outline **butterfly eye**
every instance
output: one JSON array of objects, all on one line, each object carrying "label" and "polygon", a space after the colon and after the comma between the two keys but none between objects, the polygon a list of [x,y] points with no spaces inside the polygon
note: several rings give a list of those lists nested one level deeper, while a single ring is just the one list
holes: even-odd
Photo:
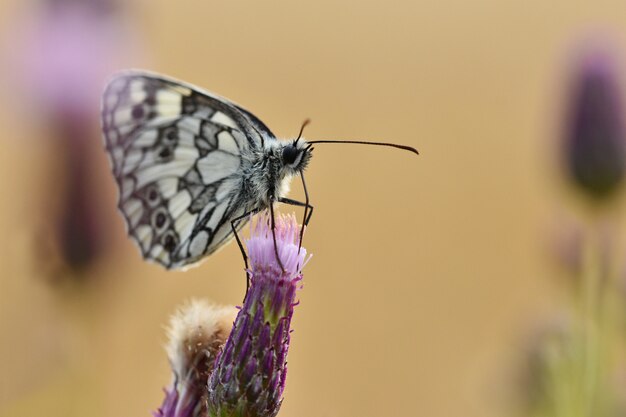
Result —
[{"label": "butterfly eye", "polygon": [[282,155],[283,163],[286,165],[293,165],[296,160],[298,155],[298,151],[295,146],[291,145],[288,145],[283,148]]}]

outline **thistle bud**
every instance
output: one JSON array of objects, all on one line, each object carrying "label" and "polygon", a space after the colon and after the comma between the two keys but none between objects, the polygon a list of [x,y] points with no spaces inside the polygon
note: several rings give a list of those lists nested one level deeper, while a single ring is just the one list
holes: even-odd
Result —
[{"label": "thistle bud", "polygon": [[[295,296],[302,277],[301,268],[306,262],[306,250],[299,248],[299,227],[294,216],[278,217],[275,226],[276,248],[268,216],[261,216],[252,227],[251,237],[246,243],[249,255],[251,286],[224,348],[219,354],[215,368],[209,377],[208,390],[208,408],[210,416],[221,417],[239,416],[254,417],[271,417],[277,414],[281,405],[287,370],[286,359],[290,341],[290,326],[295,303]],[[276,250],[281,262],[276,259]]]},{"label": "thistle bud", "polygon": [[574,80],[574,87],[565,139],[566,163],[573,182],[590,196],[599,200],[611,195],[617,190],[623,179],[626,168],[626,132],[624,126],[619,86],[612,60],[608,56],[597,51],[584,56]]}]

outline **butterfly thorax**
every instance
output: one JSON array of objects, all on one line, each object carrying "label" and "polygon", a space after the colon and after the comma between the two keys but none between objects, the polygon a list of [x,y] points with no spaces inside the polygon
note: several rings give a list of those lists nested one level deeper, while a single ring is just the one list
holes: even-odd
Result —
[{"label": "butterfly thorax", "polygon": [[255,200],[255,206],[258,208],[267,208],[271,202],[286,196],[289,190],[289,185],[292,177],[300,171],[285,163],[284,156],[285,148],[293,145],[292,143],[277,140],[272,138],[272,140],[266,140],[263,148],[254,152],[248,160],[243,172],[243,182],[242,187],[247,197],[251,200]]}]

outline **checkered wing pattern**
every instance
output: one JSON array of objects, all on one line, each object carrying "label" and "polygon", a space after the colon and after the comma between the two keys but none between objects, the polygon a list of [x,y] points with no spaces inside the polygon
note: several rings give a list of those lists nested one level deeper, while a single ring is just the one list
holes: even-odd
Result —
[{"label": "checkered wing pattern", "polygon": [[[242,195],[242,164],[245,157],[262,147],[262,134],[271,133],[258,119],[232,102],[178,81],[142,72],[124,72],[111,79],[104,92],[102,106],[102,125],[106,146],[119,190],[119,208],[125,219],[129,235],[135,240],[145,258],[159,263],[168,268],[178,268],[195,262],[218,249],[233,237],[230,221],[250,209],[246,196]],[[247,219],[243,219],[238,226],[242,226]]]}]

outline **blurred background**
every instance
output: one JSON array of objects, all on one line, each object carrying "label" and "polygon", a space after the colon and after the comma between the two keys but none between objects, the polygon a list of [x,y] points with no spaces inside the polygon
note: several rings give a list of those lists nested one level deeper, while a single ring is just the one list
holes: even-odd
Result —
[{"label": "blurred background", "polygon": [[[0,9],[0,416],[146,416],[158,407],[170,378],[163,327],[176,307],[193,296],[228,305],[240,304],[246,288],[238,246],[232,244],[190,272],[168,272],[144,261],[125,233],[122,217],[116,212],[116,192],[99,131],[99,98],[106,76],[122,68],[145,68],[190,82],[243,104],[282,137],[294,137],[305,117],[314,121],[305,131],[306,138],[384,140],[418,147],[420,157],[388,149],[318,145],[306,177],[315,213],[303,245],[315,255],[307,268],[294,319],[287,385],[281,416],[379,416],[626,415],[626,370],[624,352],[626,279],[623,108],[626,61],[626,8],[622,1],[573,2],[569,1],[295,1],[1,0]],[[303,198],[298,181],[293,182],[291,198]]]}]

